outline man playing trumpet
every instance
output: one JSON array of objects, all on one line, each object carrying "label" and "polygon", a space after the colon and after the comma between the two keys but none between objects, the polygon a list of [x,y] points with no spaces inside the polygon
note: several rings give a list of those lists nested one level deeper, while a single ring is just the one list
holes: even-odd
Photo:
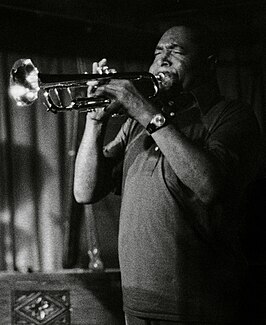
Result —
[{"label": "man playing trumpet", "polygon": [[[85,130],[76,159],[74,186],[74,196],[79,203],[94,203],[112,191],[121,194],[121,204],[119,238],[119,253],[125,314],[128,325],[203,324],[238,324],[240,295],[246,264],[240,247],[239,232],[244,223],[239,211],[242,194],[254,175],[258,153],[259,133],[258,126],[252,110],[241,102],[224,99],[219,92],[215,74],[216,52],[214,39],[210,31],[203,26],[179,25],[168,29],[160,39],[154,53],[154,58],[149,71],[155,75],[162,73],[163,77],[159,83],[159,94],[155,100],[147,100],[130,80],[111,80],[95,90],[94,95],[108,97],[112,103],[106,108],[87,113]],[[114,140],[103,148],[103,142],[108,118],[118,107],[122,107],[128,118]],[[105,59],[92,65],[96,74],[105,69],[107,63]]]}]

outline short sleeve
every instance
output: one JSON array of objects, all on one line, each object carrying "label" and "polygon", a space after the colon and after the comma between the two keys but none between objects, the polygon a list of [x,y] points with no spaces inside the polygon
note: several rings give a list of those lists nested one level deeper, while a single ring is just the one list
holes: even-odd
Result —
[{"label": "short sleeve", "polygon": [[123,158],[124,152],[128,141],[128,137],[131,126],[133,120],[129,118],[122,125],[119,131],[114,139],[110,142],[104,146],[103,151],[105,157],[112,158],[119,160]]},{"label": "short sleeve", "polygon": [[225,177],[233,177],[237,174],[246,174],[247,177],[251,176],[254,172],[254,167],[258,158],[260,143],[260,133],[257,121],[255,115],[250,107],[234,101],[227,104],[217,117],[212,124],[210,124],[208,132],[209,135],[206,144],[207,148],[220,163],[222,174]]},{"label": "short sleeve", "polygon": [[115,138],[110,142],[104,146],[103,151],[105,157],[110,158],[110,162],[113,166],[112,170],[113,190],[114,194],[120,195],[121,191],[123,172],[123,167],[124,155],[125,151],[128,141],[129,132],[131,128],[133,121],[132,119],[128,118],[125,122],[121,127]]}]

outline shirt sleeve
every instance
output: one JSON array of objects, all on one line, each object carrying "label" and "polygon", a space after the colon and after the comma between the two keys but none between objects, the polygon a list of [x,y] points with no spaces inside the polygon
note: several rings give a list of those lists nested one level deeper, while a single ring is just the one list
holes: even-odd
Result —
[{"label": "shirt sleeve", "polygon": [[238,175],[244,181],[249,181],[255,171],[256,161],[258,157],[260,141],[260,134],[257,120],[254,113],[250,107],[236,102],[229,102],[210,126],[209,131],[209,135],[207,143],[207,148],[219,162],[221,173],[225,181],[229,179],[234,178]]},{"label": "shirt sleeve", "polygon": [[124,152],[127,144],[129,131],[132,123],[132,119],[128,118],[122,125],[119,131],[113,140],[111,141],[103,147],[103,152],[105,156],[105,157],[117,159],[118,160],[123,159]]},{"label": "shirt sleeve", "polygon": [[129,133],[133,120],[128,118],[122,126],[117,134],[114,139],[103,147],[103,152],[105,156],[111,160],[113,165],[112,172],[112,177],[114,186],[113,187],[113,192],[118,195],[122,194],[121,193],[122,182],[123,174],[123,165],[124,155],[128,141],[128,137]]}]

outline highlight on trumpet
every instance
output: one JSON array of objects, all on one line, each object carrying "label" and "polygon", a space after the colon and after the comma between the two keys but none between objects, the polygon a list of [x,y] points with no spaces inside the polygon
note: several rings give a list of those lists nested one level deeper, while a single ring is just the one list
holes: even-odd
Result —
[{"label": "highlight on trumpet", "polygon": [[[101,74],[44,74],[39,72],[30,59],[19,59],[14,64],[10,73],[10,78],[9,93],[11,98],[13,98],[18,106],[28,106],[34,103],[39,96],[40,89],[42,90],[45,100],[46,109],[55,113],[65,111],[77,110],[80,112],[85,112],[92,111],[96,108],[109,106],[110,102],[109,98],[92,96],[92,97],[76,95],[78,89],[87,89],[91,82],[95,82],[101,84],[107,83],[110,79],[124,79],[131,80],[139,91],[148,99],[155,97],[159,91],[159,83],[164,77],[163,72],[156,76],[148,72],[132,72],[122,73],[112,72]],[[66,90],[68,97],[68,104],[63,104],[59,95],[60,90]]]}]

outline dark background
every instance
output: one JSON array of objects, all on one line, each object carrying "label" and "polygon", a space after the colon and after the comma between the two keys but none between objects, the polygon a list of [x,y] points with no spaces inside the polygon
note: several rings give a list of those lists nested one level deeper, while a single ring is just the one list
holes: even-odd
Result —
[{"label": "dark background", "polygon": [[10,49],[31,49],[38,52],[47,53],[65,53],[81,55],[91,53],[103,54],[108,53],[109,55],[130,58],[147,59],[151,55],[154,45],[160,36],[163,25],[184,17],[190,17],[209,22],[220,35],[221,42],[252,42],[255,38],[264,37],[265,25],[265,1],[227,0],[209,0],[205,1],[193,0],[169,0],[157,1],[147,0],[143,1],[139,0],[118,0],[114,1],[104,0],[91,1],[87,0],[64,0],[58,1],[48,0],[42,1],[26,0],[22,1],[16,0],[0,0],[0,45]]}]

